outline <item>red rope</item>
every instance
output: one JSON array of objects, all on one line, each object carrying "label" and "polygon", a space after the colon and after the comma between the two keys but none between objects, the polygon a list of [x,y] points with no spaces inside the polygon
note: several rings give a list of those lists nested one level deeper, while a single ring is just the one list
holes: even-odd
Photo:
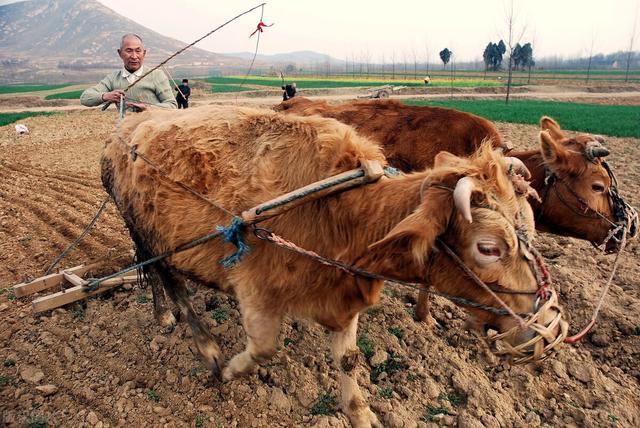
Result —
[{"label": "red rope", "polygon": [[270,27],[274,25],[273,23],[269,25],[264,24],[264,22],[260,21],[257,25],[256,29],[249,37],[249,38],[259,32],[262,33],[264,27]]},{"label": "red rope", "polygon": [[620,249],[616,255],[611,273],[602,291],[596,307],[590,320],[586,326],[579,332],[573,336],[565,338],[564,342],[572,344],[579,342],[589,333],[596,324],[597,318],[613,278],[617,270],[619,263],[619,257],[626,245],[627,229],[623,229],[623,232]]}]

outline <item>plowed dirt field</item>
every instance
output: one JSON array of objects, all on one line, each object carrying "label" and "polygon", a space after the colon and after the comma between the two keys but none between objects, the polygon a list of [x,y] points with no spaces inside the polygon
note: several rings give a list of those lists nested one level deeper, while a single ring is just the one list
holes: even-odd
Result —
[{"label": "plowed dirt field", "polygon": [[[297,426],[348,427],[347,418],[333,407],[338,381],[330,366],[328,335],[319,327],[300,320],[288,320],[282,330],[279,351],[272,360],[247,378],[221,384],[208,374],[193,349],[188,328],[182,321],[171,334],[156,325],[153,315],[150,290],[132,286],[40,315],[32,315],[29,298],[16,299],[8,289],[0,293],[0,426],[23,426],[45,421],[49,426],[282,427]],[[413,320],[414,291],[386,288],[382,302],[360,317],[360,345],[370,351],[369,366],[391,354],[399,364],[378,368],[375,376],[364,375],[359,381],[373,409],[389,428],[439,425],[465,427],[565,427],[640,426],[640,242],[628,245],[595,330],[582,344],[562,347],[557,357],[537,368],[504,366],[491,355],[481,338],[464,329],[465,313],[443,299],[436,299],[433,312],[442,328],[429,329]],[[12,125],[0,127],[0,287],[4,287],[41,275],[54,258],[81,233],[105,197],[99,178],[100,153],[117,120],[114,114],[86,110],[24,120],[32,134],[16,137]],[[549,266],[574,332],[587,321],[613,264],[613,256],[604,256],[586,242],[541,233],[536,241]],[[92,275],[107,273],[132,262],[132,243],[118,214],[110,205],[88,237],[61,265],[67,267],[94,260],[108,261]],[[207,320],[227,359],[244,348],[245,339],[234,298],[192,284],[196,310]],[[640,206],[640,139],[608,138],[611,164],[617,172],[622,195],[636,207]],[[497,124],[504,136],[521,148],[535,144],[537,133],[536,126]]]}]

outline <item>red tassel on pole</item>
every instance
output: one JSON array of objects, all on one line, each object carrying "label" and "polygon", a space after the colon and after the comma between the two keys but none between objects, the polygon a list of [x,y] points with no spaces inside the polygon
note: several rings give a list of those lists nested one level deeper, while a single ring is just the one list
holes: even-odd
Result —
[{"label": "red tassel on pole", "polygon": [[260,21],[257,25],[256,30],[248,37],[251,37],[258,32],[262,33],[264,27],[270,27],[274,25],[274,24],[267,25],[263,23],[265,22]]}]

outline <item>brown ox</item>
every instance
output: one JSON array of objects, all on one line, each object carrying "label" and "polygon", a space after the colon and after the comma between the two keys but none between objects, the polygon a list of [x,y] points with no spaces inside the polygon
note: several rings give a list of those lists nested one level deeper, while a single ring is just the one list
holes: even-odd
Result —
[{"label": "brown ox", "polygon": [[367,101],[354,101],[333,106],[325,101],[314,101],[300,96],[274,106],[274,110],[308,116],[316,114],[325,117],[329,117],[354,127],[359,133],[380,143],[389,164],[405,172],[420,171],[432,166],[436,155],[442,150],[465,157],[476,151],[485,139],[490,139],[496,148],[504,145],[502,137],[492,123],[485,119],[475,115],[455,110],[442,108],[407,106],[394,101],[385,100]]},{"label": "brown ox", "polygon": [[[157,255],[213,231],[214,226],[231,222],[229,217],[175,183],[185,184],[237,214],[251,207],[309,183],[357,167],[362,160],[385,161],[378,145],[354,133],[351,128],[328,118],[285,116],[272,112],[224,106],[190,109],[184,112],[149,112],[129,117],[105,149],[102,161],[102,181],[120,210],[140,251]],[[503,158],[487,147],[468,160],[445,153],[437,156],[432,170],[389,178],[300,206],[265,222],[263,226],[304,247],[363,269],[407,281],[429,282],[444,292],[493,307],[498,306],[492,297],[473,283],[443,251],[433,251],[440,236],[483,281],[512,291],[501,296],[516,313],[534,312],[537,283],[528,248],[519,237],[533,233],[533,217],[528,205],[514,193]],[[246,350],[233,357],[221,373],[226,381],[248,372],[274,354],[280,325],[285,315],[310,318],[331,330],[333,362],[340,375],[342,408],[356,427],[381,426],[364,400],[356,382],[359,352],[356,346],[358,312],[378,302],[384,281],[355,277],[259,240],[247,232],[244,236],[251,249],[236,266],[226,270],[217,262],[232,250],[221,242],[210,242],[173,256],[154,266],[166,290],[187,317],[197,348],[211,369],[222,368],[222,352],[191,306],[183,278],[189,277],[206,285],[235,293],[240,304],[247,341]],[[516,324],[513,318],[483,309],[467,308],[480,324],[492,325],[503,331]],[[131,154],[132,145],[163,172]],[[520,344],[532,335],[528,331],[513,339]]]},{"label": "brown ox", "polygon": [[[613,223],[620,219],[612,214],[615,207],[610,196],[612,181],[607,171],[602,165],[602,158],[610,153],[600,145],[603,137],[581,134],[572,138],[567,138],[556,122],[548,117],[542,117],[541,122],[540,148],[509,154],[521,159],[532,173],[532,186],[543,198],[542,203],[532,202],[536,220],[536,227],[540,230],[586,240],[598,246],[605,242],[606,250],[610,252],[619,250],[619,240],[608,239]],[[419,171],[432,165],[437,152],[445,150],[459,156],[467,156],[473,153],[485,139],[490,139],[496,148],[504,145],[495,127],[487,120],[471,114],[445,108],[403,105],[395,101],[357,101],[336,105],[298,97],[273,107],[277,111],[307,116],[315,114],[333,118],[352,126],[361,134],[380,143],[390,164],[406,172]],[[551,173],[556,177],[552,180],[545,180]]]}]

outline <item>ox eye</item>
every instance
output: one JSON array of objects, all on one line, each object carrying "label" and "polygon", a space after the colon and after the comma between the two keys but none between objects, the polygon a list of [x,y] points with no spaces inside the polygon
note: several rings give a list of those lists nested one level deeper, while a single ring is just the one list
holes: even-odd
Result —
[{"label": "ox eye", "polygon": [[599,182],[596,182],[592,184],[592,191],[596,193],[603,193],[605,190],[605,185]]},{"label": "ox eye", "polygon": [[497,262],[503,257],[508,249],[507,245],[500,237],[487,236],[483,236],[477,238],[472,245],[471,248],[475,262],[481,266],[488,266]]},{"label": "ox eye", "polygon": [[476,245],[478,252],[484,256],[491,257],[499,258],[502,254],[500,247],[494,243],[490,242],[478,242]]}]

